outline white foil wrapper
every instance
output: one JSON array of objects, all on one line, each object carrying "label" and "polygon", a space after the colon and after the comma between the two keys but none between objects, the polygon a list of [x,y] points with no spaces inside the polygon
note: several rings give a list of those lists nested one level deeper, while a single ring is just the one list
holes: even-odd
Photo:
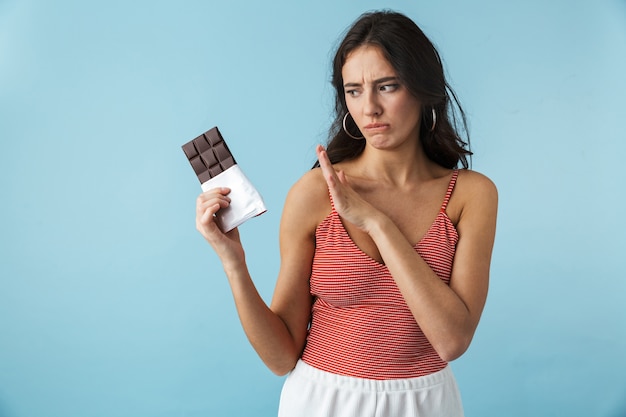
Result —
[{"label": "white foil wrapper", "polygon": [[232,191],[227,195],[231,200],[229,207],[219,210],[216,214],[216,222],[222,231],[225,233],[239,226],[251,218],[264,213],[267,209],[261,196],[241,170],[236,164],[221,173],[200,185],[204,191],[220,187],[228,187]]}]

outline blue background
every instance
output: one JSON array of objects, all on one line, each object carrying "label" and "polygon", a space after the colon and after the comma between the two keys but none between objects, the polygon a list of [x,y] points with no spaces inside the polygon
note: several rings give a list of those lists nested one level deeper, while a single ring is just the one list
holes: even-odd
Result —
[{"label": "blue background", "polygon": [[269,212],[241,227],[251,271],[263,297],[270,302],[278,266],[277,229],[287,189],[314,163],[314,146],[325,139],[332,103],[328,69],[333,47],[344,29],[363,11],[387,7],[406,13],[420,25],[440,49],[451,81],[469,115],[475,156],[472,167],[494,179],[500,191],[500,213],[488,303],[472,347],[453,365],[462,391],[467,416],[626,416],[626,334],[625,229],[626,200],[621,169],[626,151],[626,4],[623,0],[427,1],[156,1],[3,0],[0,9],[0,417],[134,417],[275,415],[282,379],[268,372],[244,337],[220,263],[194,226],[195,199],[201,188],[179,146],[218,124],[242,168],[264,196]]}]

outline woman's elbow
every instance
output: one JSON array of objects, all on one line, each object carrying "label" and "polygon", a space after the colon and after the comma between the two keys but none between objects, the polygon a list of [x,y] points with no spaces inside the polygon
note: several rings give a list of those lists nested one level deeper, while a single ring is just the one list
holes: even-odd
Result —
[{"label": "woman's elbow", "polygon": [[471,335],[470,337],[456,337],[441,344],[435,348],[436,351],[440,358],[446,362],[451,362],[457,359],[463,355],[468,349],[472,339]]},{"label": "woman's elbow", "polygon": [[285,367],[279,367],[281,368],[275,367],[274,368],[270,368],[271,372],[275,374],[277,376],[282,377],[288,374],[293,368],[289,369]]},{"label": "woman's elbow", "polygon": [[270,370],[270,371],[276,375],[281,377],[286,375],[294,369],[298,359],[294,360],[289,360],[285,360],[272,364],[265,363]]}]

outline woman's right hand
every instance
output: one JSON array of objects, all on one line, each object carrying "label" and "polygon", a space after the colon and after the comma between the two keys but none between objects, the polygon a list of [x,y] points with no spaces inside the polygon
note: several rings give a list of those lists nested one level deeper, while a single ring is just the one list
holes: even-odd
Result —
[{"label": "woman's right hand", "polygon": [[245,257],[237,228],[225,233],[222,232],[215,220],[215,214],[221,209],[227,208],[230,204],[230,199],[228,196],[230,189],[226,187],[221,187],[206,191],[199,195],[197,199],[196,210],[196,228],[209,243],[215,251],[221,260],[225,268],[232,264],[236,264],[244,261]]}]

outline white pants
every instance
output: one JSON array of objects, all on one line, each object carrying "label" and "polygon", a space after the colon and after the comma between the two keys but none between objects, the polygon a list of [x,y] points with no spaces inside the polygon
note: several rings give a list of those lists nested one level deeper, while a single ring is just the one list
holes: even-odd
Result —
[{"label": "white pants", "polygon": [[374,380],[342,376],[319,370],[300,360],[285,381],[281,395],[278,417],[463,417],[463,411],[460,394],[453,374],[449,366],[438,372],[422,377],[406,379]]}]

